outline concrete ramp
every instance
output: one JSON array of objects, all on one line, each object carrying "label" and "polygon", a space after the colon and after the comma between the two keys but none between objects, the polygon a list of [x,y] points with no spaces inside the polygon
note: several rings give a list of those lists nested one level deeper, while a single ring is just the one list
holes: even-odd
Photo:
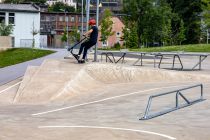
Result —
[{"label": "concrete ramp", "polygon": [[158,69],[129,66],[122,65],[102,64],[90,64],[85,67],[86,72],[92,77],[97,80],[104,83],[111,83],[109,84],[115,83],[134,82],[174,82],[186,80],[187,81],[198,80],[196,81],[209,80],[210,76],[205,75],[201,75],[197,76],[196,74],[188,73],[190,72],[175,71],[171,71],[162,69]]},{"label": "concrete ramp", "polygon": [[36,68],[36,72],[30,68],[26,74],[22,84],[20,87],[14,100],[14,103],[21,104],[32,104],[55,103],[62,103],[67,102],[75,96],[81,96],[84,94],[88,94],[97,89],[101,88],[110,84],[131,83],[140,83],[158,82],[162,83],[166,82],[193,81],[201,82],[202,81],[210,81],[210,76],[204,75],[199,75],[199,76],[185,72],[167,71],[167,70],[136,67],[120,65],[96,63],[81,65],[68,62],[70,61],[60,60],[47,60],[38,68]]},{"label": "concrete ramp", "polygon": [[[44,103],[49,102],[50,98],[60,91],[63,87],[67,81],[68,81],[74,77],[83,66],[81,65],[76,66],[78,67],[72,67],[72,63],[69,62],[64,60],[47,60],[43,62],[43,64],[38,68],[37,68],[35,72],[30,72],[31,68],[29,67],[24,77],[24,79],[19,89],[15,98],[14,99],[14,103],[20,103],[33,104]],[[26,82],[24,82],[24,81],[28,81]]]}]

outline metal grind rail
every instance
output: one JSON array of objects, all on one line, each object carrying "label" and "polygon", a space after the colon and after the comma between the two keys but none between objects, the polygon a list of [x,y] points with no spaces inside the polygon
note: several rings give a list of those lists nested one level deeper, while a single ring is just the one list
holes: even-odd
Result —
[{"label": "metal grind rail", "polygon": [[[166,68],[164,69],[179,70],[191,70],[189,71],[197,70],[201,70],[202,68],[202,62],[210,55],[207,53],[197,53],[173,52],[125,52],[109,51],[107,52],[102,52],[101,55],[101,61],[103,60],[102,57],[105,56],[106,58],[106,62],[117,63],[121,61],[123,63],[125,63],[125,57],[130,57],[127,55],[131,55],[136,56],[134,57],[139,59],[135,61],[133,65],[136,66],[143,66],[143,61],[145,58],[150,56],[154,61],[154,69],[155,67],[158,62],[158,68],[162,68],[161,67],[164,57],[168,58],[166,59],[172,58],[172,62],[170,62],[168,63],[173,65],[172,66],[171,68]],[[199,58],[197,62],[192,67],[191,65],[189,69],[184,68],[183,61],[182,57],[197,57]],[[180,66],[179,68],[175,67],[175,63],[177,62]],[[117,61],[115,57],[119,57],[119,59]],[[157,61],[158,58],[161,61],[157,62]],[[140,65],[136,64],[140,62]]]},{"label": "metal grind rail", "polygon": [[[197,84],[199,85],[196,85],[180,89],[168,92],[155,95],[150,96],[148,101],[144,116],[141,118],[139,119],[142,120],[146,120],[154,118],[165,114],[182,108],[189,106],[194,104],[205,100],[204,98],[203,100],[203,85],[201,84]],[[166,109],[157,113],[149,114],[151,106],[152,100],[155,98],[166,95],[170,95],[168,94],[175,94],[175,99],[176,101],[175,106],[174,108]],[[197,88],[195,87],[200,87],[200,98],[192,101],[188,100],[182,93],[182,91],[189,90],[187,89]],[[185,104],[181,104],[180,106],[179,102],[179,97],[181,97],[186,102]]]},{"label": "metal grind rail", "polygon": [[[172,68],[170,69],[175,70],[184,70],[183,62],[182,61],[181,56],[192,57],[197,56],[199,59],[197,63],[188,70],[201,70],[201,65],[203,61],[207,58],[209,54],[205,53],[169,53],[159,52],[157,53],[152,53],[150,54],[154,55],[154,67],[157,67],[155,66],[156,62],[156,58],[159,57],[160,57],[160,60],[158,66],[159,69],[162,63],[162,59],[163,61],[164,56],[171,56],[173,60],[172,64]],[[176,58],[178,59],[178,63],[179,63],[181,67],[179,68],[175,68],[175,64]]]},{"label": "metal grind rail", "polygon": [[102,57],[104,54],[106,58],[106,62],[108,62],[108,60],[112,63],[118,63],[121,59],[122,63],[124,63],[124,59],[126,55],[126,53],[124,53],[120,52],[121,55],[119,59],[117,60],[116,60],[114,55],[113,52],[102,52],[101,55],[101,60],[102,62]]}]

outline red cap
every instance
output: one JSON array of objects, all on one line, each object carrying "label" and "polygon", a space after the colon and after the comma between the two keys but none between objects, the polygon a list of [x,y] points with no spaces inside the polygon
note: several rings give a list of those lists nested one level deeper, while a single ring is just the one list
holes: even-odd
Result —
[{"label": "red cap", "polygon": [[94,19],[90,19],[89,21],[89,25],[96,25],[96,20]]}]

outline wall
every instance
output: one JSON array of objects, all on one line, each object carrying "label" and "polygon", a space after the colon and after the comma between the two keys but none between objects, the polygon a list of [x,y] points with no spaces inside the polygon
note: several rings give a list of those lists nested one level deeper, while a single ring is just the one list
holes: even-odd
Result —
[{"label": "wall", "polygon": [[[15,47],[31,47],[32,45],[33,36],[31,32],[32,32],[33,24],[34,21],[34,29],[39,30],[40,30],[40,13],[28,13],[16,12],[15,15],[15,23],[14,30],[12,36],[16,37],[15,38]],[[36,36],[35,34],[35,47],[38,48],[40,47],[40,35],[39,32]],[[8,17],[8,13],[6,13],[6,16]],[[8,20],[5,22],[8,23]]]},{"label": "wall", "polygon": [[0,50],[8,48],[12,48],[12,37],[8,36],[0,36]]},{"label": "wall", "polygon": [[61,41],[62,35],[55,35],[54,38],[54,42],[55,46],[53,47],[60,48],[65,48],[66,47],[66,43]]}]

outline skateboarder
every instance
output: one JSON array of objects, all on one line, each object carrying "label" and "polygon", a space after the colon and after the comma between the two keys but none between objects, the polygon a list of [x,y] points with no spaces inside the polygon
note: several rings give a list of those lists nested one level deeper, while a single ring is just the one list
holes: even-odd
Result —
[{"label": "skateboarder", "polygon": [[[79,61],[77,62],[81,63],[85,63],[85,59],[87,55],[87,51],[93,46],[97,43],[98,35],[98,26],[97,28],[95,19],[90,19],[89,22],[89,26],[91,26],[91,29],[83,35],[86,37],[88,36],[90,37],[89,40],[81,44],[81,45],[78,55],[75,56],[77,57]],[[80,56],[82,53],[83,50],[83,55],[81,60],[79,60]]]}]

